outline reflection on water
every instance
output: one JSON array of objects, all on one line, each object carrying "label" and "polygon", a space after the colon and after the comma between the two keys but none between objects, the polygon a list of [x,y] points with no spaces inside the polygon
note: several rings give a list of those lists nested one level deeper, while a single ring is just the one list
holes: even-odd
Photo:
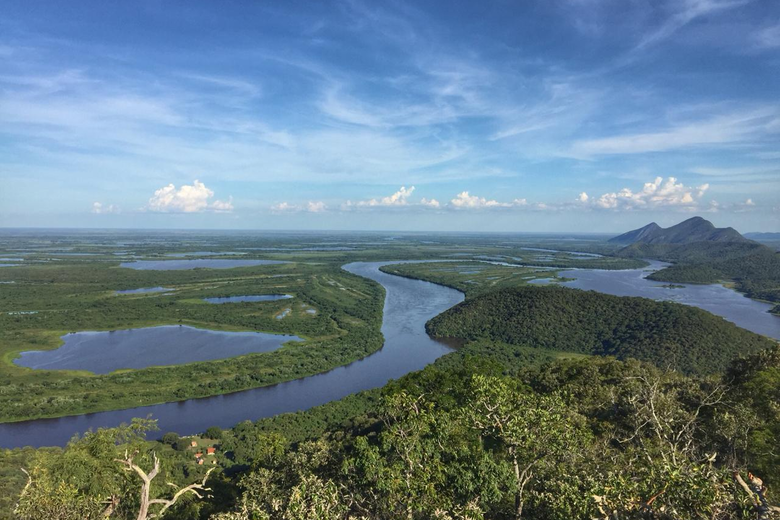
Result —
[{"label": "reflection on water", "polygon": [[100,374],[104,374],[120,369],[137,369],[152,366],[173,365],[228,358],[253,353],[274,351],[288,341],[301,341],[297,336],[250,332],[229,332],[201,329],[185,326],[159,326],[155,327],[110,331],[83,331],[62,336],[64,344],[55,350],[23,352],[14,362],[18,365],[36,369],[58,369],[85,370]]},{"label": "reflection on water", "polygon": [[130,268],[137,270],[182,270],[200,268],[222,269],[263,265],[269,265],[287,263],[282,261],[264,260],[222,259],[188,259],[186,260],[144,260],[120,263],[120,267]]},{"label": "reflection on water", "polygon": [[559,276],[565,278],[573,278],[573,281],[564,282],[560,285],[586,290],[591,290],[619,296],[636,296],[675,302],[698,307],[720,316],[748,330],[780,340],[780,319],[768,312],[773,305],[753,300],[735,291],[719,285],[702,285],[686,284],[682,287],[670,288],[668,282],[658,282],[645,279],[651,273],[670,264],[656,261],[648,261],[651,265],[642,269],[613,271],[599,270],[578,270],[560,271]]},{"label": "reflection on water", "polygon": [[115,294],[136,294],[151,293],[171,291],[174,289],[157,286],[158,287],[142,288],[127,290],[121,290],[115,291]]},{"label": "reflection on water", "polygon": [[282,294],[275,294],[271,295],[252,295],[240,296],[222,297],[204,298],[204,301],[214,304],[234,303],[241,302],[251,302],[274,301],[285,299],[289,299],[293,297],[292,295]]},{"label": "reflection on water", "polygon": [[381,350],[363,359],[325,373],[272,386],[220,396],[114,411],[59,418],[0,424],[0,447],[63,445],[77,432],[83,432],[90,428],[115,426],[136,417],[145,417],[149,414],[159,421],[160,432],[174,431],[183,434],[201,432],[210,426],[231,427],[244,420],[252,420],[305,409],[339,399],[359,391],[383,386],[390,380],[422,368],[452,350],[445,343],[433,340],[425,333],[424,325],[428,320],[463,300],[462,292],[435,284],[404,278],[380,272],[379,266],[398,262],[361,262],[345,265],[344,270],[380,282],[386,290],[382,330],[386,342]]}]

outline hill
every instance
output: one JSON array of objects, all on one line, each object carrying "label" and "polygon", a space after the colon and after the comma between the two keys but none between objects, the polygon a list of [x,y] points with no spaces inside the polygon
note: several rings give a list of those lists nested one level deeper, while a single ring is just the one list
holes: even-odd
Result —
[{"label": "hill", "polygon": [[642,298],[620,297],[559,287],[522,287],[489,293],[466,301],[427,322],[428,331],[432,336],[461,338],[467,340],[487,340],[572,353],[615,356],[619,359],[634,358],[689,373],[705,374],[723,370],[734,356],[753,352],[772,346],[773,342],[700,309],[669,302],[658,302]]},{"label": "hill", "polygon": [[[750,297],[780,303],[780,253],[764,245],[745,238],[732,228],[716,228],[709,222],[698,216],[666,229],[658,228],[655,223],[610,239],[614,243],[624,243],[629,244],[615,254],[620,257],[641,259],[648,258],[671,262],[675,264],[650,275],[649,279],[678,283],[715,283],[723,281],[733,281],[736,289]],[[780,304],[772,311],[780,314]]]},{"label": "hill", "polygon": [[631,244],[639,242],[646,244],[686,244],[698,242],[751,242],[733,228],[717,228],[709,221],[697,216],[684,221],[668,228],[661,228],[655,222],[643,227],[620,235],[609,240],[612,243],[618,243]]}]

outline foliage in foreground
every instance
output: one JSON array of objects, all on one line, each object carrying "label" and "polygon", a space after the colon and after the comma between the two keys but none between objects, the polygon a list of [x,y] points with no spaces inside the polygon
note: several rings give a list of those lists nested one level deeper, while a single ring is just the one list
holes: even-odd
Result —
[{"label": "foliage in foreground", "polygon": [[[212,490],[200,499],[191,494],[167,510],[166,518],[210,518],[214,520],[286,519],[482,519],[532,518],[539,519],[607,518],[690,519],[774,518],[769,502],[763,510],[761,500],[771,501],[780,484],[780,459],[775,449],[780,427],[780,347],[735,361],[722,377],[688,377],[634,361],[623,362],[608,358],[563,359],[507,377],[505,366],[483,358],[461,358],[462,362],[433,366],[386,386],[379,402],[362,419],[294,443],[264,422],[243,425],[240,436],[228,430],[222,434],[223,447],[232,458],[239,452],[250,462],[245,470],[231,476],[212,474],[204,485]],[[142,490],[138,476],[126,470],[125,449],[135,449],[137,463],[148,473],[157,454],[163,471],[175,464],[159,443],[142,443],[126,429],[100,430],[73,442],[60,454],[43,453],[31,468],[32,479],[17,508],[20,519],[39,518],[48,497],[57,496],[55,519],[102,518],[113,496],[121,498],[109,518],[136,518]],[[154,479],[149,497],[170,500],[173,489]],[[201,481],[202,473],[179,476],[176,488]]]}]

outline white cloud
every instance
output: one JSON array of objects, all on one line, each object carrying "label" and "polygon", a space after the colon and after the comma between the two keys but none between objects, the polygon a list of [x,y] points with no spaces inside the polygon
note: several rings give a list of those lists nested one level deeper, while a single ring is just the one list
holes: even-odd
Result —
[{"label": "white cloud", "polygon": [[652,182],[645,183],[641,191],[635,192],[628,187],[616,192],[606,193],[597,198],[588,197],[584,192],[577,198],[581,203],[588,204],[600,209],[628,209],[670,207],[693,208],[697,207],[698,202],[709,188],[709,184],[703,184],[697,187],[689,187],[679,182],[673,177],[668,177],[665,182],[662,177],[658,177]]},{"label": "white cloud", "polygon": [[232,198],[227,201],[216,200],[210,203],[209,200],[214,196],[214,192],[196,179],[192,185],[182,185],[178,190],[173,183],[155,191],[154,195],[150,198],[146,208],[151,211],[160,212],[194,213],[206,211],[229,212],[233,210]]},{"label": "white cloud", "polygon": [[592,156],[649,153],[742,142],[755,137],[776,132],[777,109],[769,107],[745,112],[727,114],[704,120],[679,124],[662,131],[630,134],[601,138],[575,141],[566,155],[577,158],[588,158]]},{"label": "white cloud", "polygon": [[671,36],[682,28],[698,18],[703,17],[715,12],[734,8],[746,4],[749,0],[676,0],[669,3],[679,9],[668,18],[654,31],[646,35],[637,45],[636,49],[641,49],[654,44]]},{"label": "white cloud", "polygon": [[270,208],[272,212],[276,213],[299,212],[304,211],[312,213],[320,213],[326,211],[327,207],[325,203],[321,201],[308,201],[306,204],[302,205],[291,204],[285,201],[272,206]]},{"label": "white cloud", "polygon": [[[468,191],[463,191],[450,201],[450,206],[457,209],[501,208],[518,207],[530,206],[526,198],[517,198],[510,202],[502,202],[470,194]],[[534,204],[533,207],[538,208],[544,205]]]},{"label": "white cloud", "polygon": [[306,205],[306,211],[314,213],[318,213],[323,212],[327,209],[327,207],[324,202],[320,201],[309,201]]},{"label": "white cloud", "polygon": [[780,47],[780,24],[766,27],[754,33],[753,40],[758,47],[765,49],[772,49]]},{"label": "white cloud", "polygon": [[422,198],[420,202],[421,205],[434,208],[438,208],[441,206],[439,202],[435,199],[431,199],[429,200],[425,198]]},{"label": "white cloud", "polygon": [[282,202],[271,206],[271,212],[276,212],[278,213],[296,211],[298,210],[298,207],[290,204],[286,202]]},{"label": "white cloud", "polygon": [[408,189],[403,186],[400,189],[391,195],[377,199],[376,198],[364,201],[357,202],[357,206],[400,206],[407,205],[407,200],[411,195],[415,189],[415,187],[411,185]]},{"label": "white cloud", "polygon": [[755,206],[755,204],[751,198],[748,198],[744,203],[745,206]]},{"label": "white cloud", "polygon": [[120,213],[120,208],[114,204],[105,205],[99,202],[94,202],[92,208],[91,212],[95,214],[116,214]]},{"label": "white cloud", "polygon": [[489,200],[485,198],[474,195],[470,195],[468,191],[463,191],[450,201],[451,205],[457,208],[476,208],[499,207],[506,207],[511,204],[506,203],[502,203],[495,200]]}]

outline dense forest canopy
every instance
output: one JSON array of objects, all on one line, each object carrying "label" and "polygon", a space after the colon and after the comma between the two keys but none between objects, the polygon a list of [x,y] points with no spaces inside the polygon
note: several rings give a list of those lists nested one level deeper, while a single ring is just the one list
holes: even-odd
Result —
[{"label": "dense forest canopy", "polygon": [[[187,461],[189,445],[168,434],[160,442],[143,442],[143,433],[153,426],[144,420],[123,428],[98,431],[73,440],[64,450],[41,450],[25,458],[5,451],[5,459],[28,466],[29,484],[21,471],[14,492],[24,489],[15,511],[20,519],[140,518],[137,511],[147,503],[149,518],[165,509],[165,518],[227,520],[274,519],[510,519],[702,519],[771,518],[771,502],[780,483],[780,460],[774,448],[780,429],[780,349],[776,347],[733,362],[723,375],[711,377],[686,376],[638,362],[594,357],[510,366],[478,355],[443,361],[388,385],[382,390],[365,393],[309,411],[239,425],[232,430],[210,432],[223,457],[215,472]],[[158,467],[159,475],[145,487],[144,480]],[[126,470],[134,463],[141,472]]]},{"label": "dense forest canopy", "polygon": [[772,345],[772,341],[748,331],[698,308],[667,302],[657,302],[642,298],[620,297],[559,287],[539,287],[530,286],[497,291],[472,298],[432,319],[428,324],[428,332],[435,336],[479,340],[484,339],[506,343],[582,354],[611,355],[623,360],[631,357],[685,372],[703,374],[723,370],[735,355],[757,351]]}]

